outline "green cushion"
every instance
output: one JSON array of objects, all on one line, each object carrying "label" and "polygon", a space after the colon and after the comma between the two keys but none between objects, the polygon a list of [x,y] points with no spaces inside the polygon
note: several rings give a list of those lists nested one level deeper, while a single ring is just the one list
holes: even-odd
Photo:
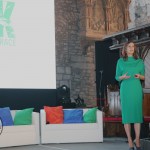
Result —
[{"label": "green cushion", "polygon": [[96,116],[97,108],[92,108],[90,109],[84,114],[83,119],[85,123],[96,123]]},{"label": "green cushion", "polygon": [[18,110],[16,113],[14,119],[14,125],[31,125],[32,123],[32,113],[34,108],[26,108],[28,109]]}]

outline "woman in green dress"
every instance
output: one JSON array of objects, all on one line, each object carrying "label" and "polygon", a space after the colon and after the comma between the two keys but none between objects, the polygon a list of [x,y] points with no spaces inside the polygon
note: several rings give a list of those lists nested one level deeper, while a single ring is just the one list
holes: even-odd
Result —
[{"label": "woman in green dress", "polygon": [[142,106],[143,96],[143,92],[141,84],[141,80],[145,79],[144,75],[145,71],[144,67],[144,63],[142,59],[138,58],[136,47],[135,43],[134,43],[130,41],[130,42],[125,43],[122,53],[122,57],[118,60],[116,68],[116,77],[115,75],[116,80],[120,82],[120,97],[121,101],[122,117],[122,122],[124,125],[125,130],[128,140],[129,146],[129,150],[134,150],[134,146],[133,141],[131,135],[131,123],[135,124],[134,125],[135,137],[135,145],[137,150],[141,150],[140,143],[140,132],[141,124],[143,121]]}]

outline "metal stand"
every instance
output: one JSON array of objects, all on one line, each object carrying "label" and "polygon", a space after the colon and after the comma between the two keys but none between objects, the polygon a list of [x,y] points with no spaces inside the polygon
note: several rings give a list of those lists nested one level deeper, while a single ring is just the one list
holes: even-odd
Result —
[{"label": "metal stand", "polygon": [[101,89],[102,83],[102,79],[103,75],[102,77],[103,71],[103,70],[98,71],[100,72],[100,76],[99,89],[99,98],[100,96],[99,103],[100,101],[99,109],[102,110],[102,105],[101,98],[102,94]]}]

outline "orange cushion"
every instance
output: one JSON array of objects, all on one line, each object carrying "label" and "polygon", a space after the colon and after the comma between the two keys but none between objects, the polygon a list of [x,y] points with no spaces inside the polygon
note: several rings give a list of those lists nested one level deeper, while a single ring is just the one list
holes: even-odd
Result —
[{"label": "orange cushion", "polygon": [[63,123],[63,116],[64,118],[63,111],[63,107],[62,106],[58,106],[54,107],[44,106],[44,109],[46,113],[46,122],[48,123],[55,124],[59,124]]}]

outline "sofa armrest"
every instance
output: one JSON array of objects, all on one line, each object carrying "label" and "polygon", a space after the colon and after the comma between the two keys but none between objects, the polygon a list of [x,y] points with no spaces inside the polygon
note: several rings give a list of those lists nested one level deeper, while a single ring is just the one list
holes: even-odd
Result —
[{"label": "sofa armrest", "polygon": [[41,109],[40,112],[40,123],[42,128],[44,128],[42,127],[46,125],[46,114],[44,109]]},{"label": "sofa armrest", "polygon": [[99,110],[97,110],[97,122],[99,127],[100,135],[103,135],[103,112]]},{"label": "sofa armrest", "polygon": [[101,124],[102,124],[102,118],[103,120],[102,115],[102,111],[98,110],[97,111],[97,122]]},{"label": "sofa armrest", "polygon": [[37,112],[32,112],[32,123],[33,125],[38,124],[39,124],[39,113]]},{"label": "sofa armrest", "polygon": [[38,144],[40,141],[40,137],[39,139],[40,133],[40,128],[39,123],[40,125],[39,118],[39,113],[37,112],[33,112],[32,115],[32,125],[36,126],[35,127],[36,133],[36,140]]}]

